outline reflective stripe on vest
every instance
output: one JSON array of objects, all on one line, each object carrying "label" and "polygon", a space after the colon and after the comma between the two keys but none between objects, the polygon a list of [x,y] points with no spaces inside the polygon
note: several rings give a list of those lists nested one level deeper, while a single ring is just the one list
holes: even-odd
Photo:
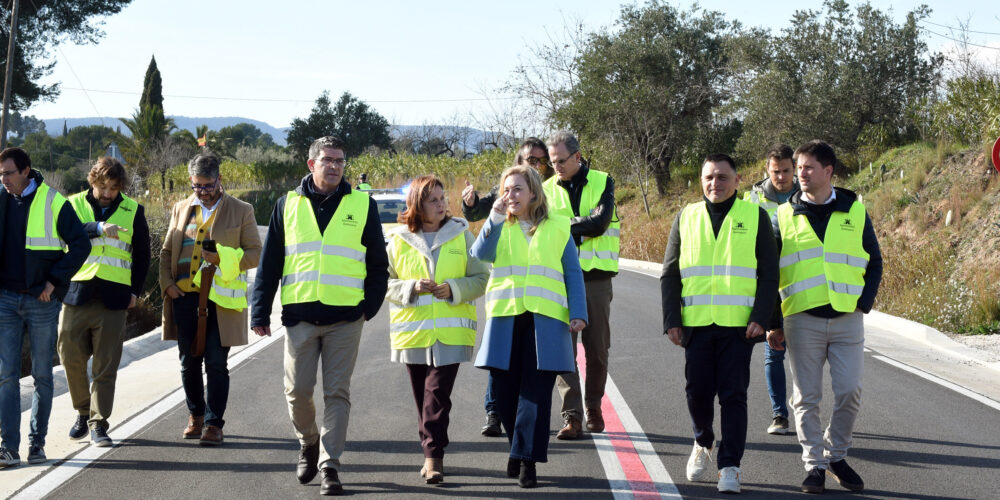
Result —
[{"label": "reflective stripe on vest", "polygon": [[686,327],[705,326],[712,325],[742,327],[746,326],[755,300],[757,277],[757,262],[755,252],[746,250],[755,248],[760,217],[757,205],[737,199],[725,218],[716,237],[705,202],[688,205],[683,211],[679,221],[679,230],[681,241],[679,264],[682,286],[682,324]]},{"label": "reflective stripe on vest", "polygon": [[[132,241],[134,230],[134,220],[139,204],[134,200],[122,194],[122,200],[105,223],[117,225],[125,230],[118,232],[118,239],[101,236],[90,238],[91,252],[78,272],[72,277],[72,281],[85,281],[95,277],[125,285],[131,285],[132,253]],[[93,207],[86,199],[88,191],[72,195],[68,200],[82,223],[97,222]]]},{"label": "reflective stripe on vest", "polygon": [[285,304],[319,302],[326,305],[343,306],[355,306],[364,299],[364,280],[367,274],[365,263],[365,249],[361,241],[368,214],[370,199],[369,195],[353,189],[348,195],[343,196],[338,207],[322,235],[309,198],[290,191],[286,197],[283,218],[285,233],[285,253],[281,289],[281,303]]},{"label": "reflective stripe on vest", "polygon": [[67,201],[59,192],[44,183],[39,183],[29,209],[25,239],[25,249],[30,250],[46,250],[61,251],[65,245],[57,229],[57,219]]},{"label": "reflective stripe on vest", "polygon": [[[569,219],[550,212],[549,217],[537,228],[529,244],[518,222],[504,222],[496,251],[496,257],[486,289],[486,299],[487,315],[491,317],[504,316],[514,316],[529,311],[569,323],[569,311],[567,294],[561,259],[569,237]],[[516,264],[526,262],[527,266]]]},{"label": "reflective stripe on vest", "polygon": [[[620,247],[620,221],[615,207],[609,226],[601,236],[590,238],[584,237],[579,249],[579,258],[582,270],[587,271],[595,269],[613,272],[617,272]],[[587,175],[587,183],[583,186],[579,209],[580,215],[590,215],[598,207],[607,184],[608,174],[590,168]],[[558,184],[559,176],[553,176],[543,184],[550,213],[555,213],[571,219],[575,216],[567,190]]]},{"label": "reflective stripe on vest", "polygon": [[[432,346],[437,341],[449,345],[474,345],[477,326],[477,312],[474,303],[466,302],[455,305],[449,300],[437,299],[431,294],[419,294],[413,303],[404,305],[390,304],[390,325],[391,347],[395,349],[424,348]],[[441,246],[435,266],[434,282],[443,283],[450,279],[458,279],[467,276],[467,256],[464,231]],[[408,243],[399,234],[391,238],[393,265],[399,280],[416,280],[430,277],[426,257]]]},{"label": "reflective stripe on vest", "polygon": [[805,215],[795,215],[792,205],[782,205],[777,211],[782,247],[779,263],[780,274],[779,283],[782,313],[786,316],[829,304],[834,310],[845,313],[854,311],[864,287],[864,278],[869,258],[863,247],[862,237],[866,216],[865,208],[860,202],[854,201],[849,212],[833,211],[828,222],[824,241],[820,241]]}]

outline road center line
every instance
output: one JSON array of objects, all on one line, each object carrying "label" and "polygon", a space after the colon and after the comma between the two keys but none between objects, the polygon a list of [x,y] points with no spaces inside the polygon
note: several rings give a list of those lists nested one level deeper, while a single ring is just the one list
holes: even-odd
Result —
[{"label": "road center line", "polygon": [[[673,481],[609,374],[606,384],[605,395],[601,403],[603,416],[605,421],[605,433],[591,433],[613,495],[616,499],[639,498],[644,499],[661,498],[682,499]],[[585,390],[586,361],[583,345],[579,344],[577,348],[577,361],[581,384],[581,393]]]},{"label": "road center line", "polygon": [[[146,429],[158,418],[185,400],[184,388],[180,387],[113,430],[118,440],[112,448],[102,448],[90,445],[65,461],[54,466],[36,481],[25,488],[11,498],[15,500],[41,498],[57,489],[83,470],[89,465],[109,452],[121,446],[121,442]],[[231,367],[237,366],[284,336],[284,327],[279,327],[268,337],[262,338],[230,357],[228,362]]]}]

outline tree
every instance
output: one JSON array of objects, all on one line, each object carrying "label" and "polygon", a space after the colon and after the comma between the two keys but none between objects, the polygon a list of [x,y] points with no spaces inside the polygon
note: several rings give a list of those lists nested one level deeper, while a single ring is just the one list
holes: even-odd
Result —
[{"label": "tree", "polygon": [[64,122],[62,130],[62,136],[64,137],[68,135],[67,122],[65,119]]},{"label": "tree", "polygon": [[23,139],[28,135],[33,133],[46,131],[44,122],[31,115],[22,116],[19,112],[15,111],[10,114],[10,131]]},{"label": "tree", "polygon": [[317,99],[314,107],[307,119],[295,118],[287,135],[288,146],[295,155],[297,160],[306,161],[308,154],[308,148],[315,139],[328,135],[339,136],[346,144],[346,156],[357,156],[370,147],[388,149],[392,147],[389,123],[386,119],[370,107],[347,92],[342,95],[335,105],[331,106],[328,92],[324,91]]},{"label": "tree", "polygon": [[928,52],[918,23],[929,16],[930,11],[925,5],[909,12],[903,24],[896,24],[888,13],[877,10],[869,4],[860,4],[853,13],[845,0],[825,0],[823,11],[802,10],[794,14],[788,28],[770,42],[758,67],[750,67],[745,75],[754,81],[740,98],[745,107],[744,132],[736,146],[741,156],[757,158],[773,142],[799,144],[811,139],[820,138],[851,154],[874,138],[889,145],[910,140],[919,134],[906,115],[912,108],[920,106],[933,93],[938,82],[942,56]]},{"label": "tree", "polygon": [[[578,59],[578,79],[567,92],[567,101],[555,113],[556,122],[577,131],[584,140],[600,141],[642,156],[642,162],[628,162],[632,167],[652,170],[660,196],[665,194],[670,177],[670,164],[691,143],[698,130],[713,124],[713,110],[727,98],[726,85],[730,75],[726,47],[732,27],[719,12],[702,11],[695,6],[689,11],[681,11],[655,0],[642,7],[623,6],[615,31],[600,31],[589,36]],[[645,174],[633,171],[630,175],[639,179]]]},{"label": "tree", "polygon": [[[94,43],[104,35],[98,18],[120,12],[132,0],[33,0],[28,2],[22,1],[19,7],[18,25],[11,96],[11,107],[15,110],[27,109],[35,102],[41,99],[54,99],[59,93],[59,84],[41,85],[40,80],[51,73],[55,63],[51,58],[50,50],[59,44],[67,41],[77,44]],[[0,34],[0,67],[5,67],[9,33],[9,29],[1,29]],[[0,17],[8,27],[11,12],[10,1],[0,5]]]},{"label": "tree", "polygon": [[139,105],[140,109],[153,106],[163,109],[162,82],[161,77],[155,59],[153,55],[144,78],[143,91]]},{"label": "tree", "polygon": [[130,118],[120,118],[130,132],[130,137],[120,137],[121,149],[127,163],[134,167],[137,173],[137,178],[147,178],[156,173],[160,174],[162,189],[166,189],[165,171],[174,164],[168,162],[176,157],[184,143],[183,137],[175,145],[170,134],[177,128],[172,119],[166,118],[162,105],[162,82],[154,57],[147,68],[143,92],[140,98],[140,105]]}]

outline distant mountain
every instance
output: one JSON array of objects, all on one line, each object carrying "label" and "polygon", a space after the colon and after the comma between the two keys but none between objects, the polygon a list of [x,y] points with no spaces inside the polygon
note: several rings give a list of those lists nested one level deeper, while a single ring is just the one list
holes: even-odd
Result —
[{"label": "distant mountain", "polygon": [[[244,123],[248,123],[256,126],[263,132],[271,135],[276,144],[285,146],[288,127],[278,128],[262,121],[239,117],[210,117],[204,118],[180,116],[170,116],[179,129],[188,129],[193,135],[199,125],[207,125],[210,130],[218,130],[224,127]],[[84,118],[52,119],[44,120],[47,132],[52,136],[61,135],[64,121],[67,127],[72,128],[79,126],[105,125],[111,128],[119,128],[124,135],[130,135],[128,130],[120,120],[113,118],[85,117]]]},{"label": "distant mountain", "polygon": [[[207,125],[210,130],[218,130],[224,127],[231,126],[242,123],[248,123],[256,126],[264,133],[270,134],[276,144],[285,146],[287,133],[290,127],[278,128],[262,121],[241,117],[209,117],[205,118],[181,116],[170,116],[179,129],[188,129],[193,135],[199,125]],[[120,129],[123,134],[130,135],[128,130],[120,120],[113,118],[85,117],[86,118],[44,119],[46,130],[51,136],[61,135],[64,121],[68,129],[81,126],[103,125],[111,128]],[[463,139],[458,146],[467,151],[478,151],[483,143],[487,133],[479,129],[469,127],[437,126],[432,126],[439,133],[449,135],[454,134]],[[393,125],[390,133],[394,139],[404,135],[415,135],[419,137],[421,131],[428,126],[418,125]]]}]

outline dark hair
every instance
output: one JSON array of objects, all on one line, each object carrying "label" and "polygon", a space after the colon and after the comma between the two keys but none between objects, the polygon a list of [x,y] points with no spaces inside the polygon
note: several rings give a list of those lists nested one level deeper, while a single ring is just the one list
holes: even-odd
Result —
[{"label": "dark hair", "polygon": [[791,147],[785,144],[775,144],[770,148],[765,157],[765,158],[768,163],[772,159],[779,162],[786,159],[792,160],[794,153]]},{"label": "dark hair", "polygon": [[219,177],[219,169],[221,161],[215,153],[207,149],[205,149],[193,157],[188,164],[188,172],[190,176],[194,176],[205,177],[215,179]]},{"label": "dark hair", "polygon": [[807,154],[817,160],[823,167],[836,165],[837,161],[836,155],[834,149],[828,144],[820,140],[812,140],[800,146],[794,153],[797,158],[803,154]]},{"label": "dark hair", "polygon": [[18,147],[9,147],[0,152],[0,162],[6,161],[8,159],[12,159],[18,172],[23,172],[25,168],[31,168],[31,163],[29,155],[22,149]]},{"label": "dark hair", "polygon": [[722,153],[714,153],[706,156],[704,162],[719,163],[724,162],[728,163],[733,170],[736,171],[735,161],[729,155]]},{"label": "dark hair", "polygon": [[516,154],[515,163],[519,164],[523,163],[526,159],[522,154],[522,151],[526,149],[530,150],[536,148],[542,149],[546,160],[549,160],[549,157],[546,144],[540,139],[536,137],[528,137],[521,143]]},{"label": "dark hair", "polygon": [[102,185],[107,185],[113,183],[117,185],[118,189],[123,189],[127,183],[127,174],[122,164],[115,158],[105,156],[98,159],[91,168],[87,176],[88,183],[93,186]]},{"label": "dark hair", "polygon": [[367,174],[365,173],[361,173],[359,177],[360,181],[362,182],[366,182],[367,180]]},{"label": "dark hair", "polygon": [[346,154],[346,144],[343,140],[336,136],[325,136],[317,139],[310,145],[309,152],[309,159],[317,159],[322,151],[323,148],[328,148],[340,150]]},{"label": "dark hair", "polygon": [[[443,182],[437,177],[431,174],[418,177],[411,183],[407,197],[407,208],[398,215],[398,222],[406,225],[411,232],[415,233],[421,230],[423,222],[422,204],[430,195],[431,191],[434,187],[439,186],[444,190],[445,188]],[[442,221],[442,224],[450,219],[450,213],[446,212],[445,217]]]}]

